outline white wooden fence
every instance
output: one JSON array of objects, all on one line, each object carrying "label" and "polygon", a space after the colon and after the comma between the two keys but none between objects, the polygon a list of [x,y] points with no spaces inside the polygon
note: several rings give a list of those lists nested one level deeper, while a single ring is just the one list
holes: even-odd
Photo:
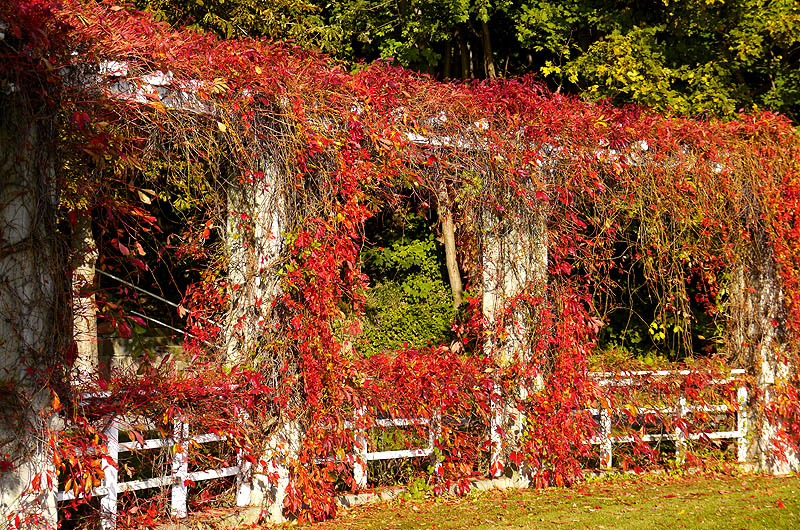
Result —
[{"label": "white wooden fence", "polygon": [[[435,440],[439,437],[441,416],[436,414],[433,420],[425,418],[407,419],[374,419],[374,426],[384,428],[406,427],[424,425],[428,425],[428,447],[420,448],[370,452],[368,448],[368,442],[365,431],[361,429],[357,430],[354,442],[353,455],[354,479],[359,488],[366,488],[368,483],[367,462],[371,461],[407,458],[435,457]],[[357,424],[346,422],[344,428],[355,429]],[[441,464],[434,458],[433,464],[435,469]]]},{"label": "white wooden fence", "polygon": [[[238,476],[242,467],[240,459],[239,465],[221,468],[189,472],[188,466],[188,453],[192,445],[224,441],[226,437],[209,433],[199,435],[189,436],[189,423],[177,419],[173,424],[173,437],[149,439],[140,441],[120,442],[119,436],[121,427],[126,427],[121,420],[116,420],[104,429],[107,451],[101,461],[104,477],[101,486],[92,489],[91,495],[100,499],[102,530],[114,530],[117,525],[117,511],[118,497],[120,493],[161,487],[171,487],[171,503],[172,515],[178,518],[187,517],[187,503],[189,482],[197,482],[231,476]],[[118,470],[120,452],[152,450],[160,448],[172,448],[171,474],[144,479],[120,482]],[[237,505],[247,506],[250,498],[245,498],[243,486],[240,479],[237,495]],[[55,498],[60,502],[75,499],[75,494],[71,491],[58,491]]]},{"label": "white wooden fence", "polygon": [[[120,431],[126,431],[125,421],[117,419],[104,429],[107,452],[101,456],[101,466],[104,477],[101,485],[91,490],[91,496],[100,499],[101,530],[115,530],[117,526],[118,498],[120,493],[155,488],[171,487],[171,513],[174,518],[184,518],[188,516],[187,504],[189,483],[233,476],[237,476],[237,506],[249,505],[250,486],[245,476],[250,466],[240,458],[235,466],[195,471],[188,471],[189,452],[193,445],[225,441],[227,437],[209,433],[189,436],[190,424],[179,419],[173,422],[173,436],[166,438],[147,439],[140,441],[120,442]],[[345,421],[345,428],[356,431],[353,453],[347,461],[353,466],[354,479],[359,488],[366,488],[368,482],[367,461],[427,457],[434,455],[434,444],[438,434],[439,417],[433,421],[426,419],[376,419],[371,425],[383,428],[418,426],[428,426],[428,447],[386,451],[369,451],[364,425]],[[120,481],[118,469],[120,460],[119,455],[124,452],[153,450],[160,448],[171,448],[171,473],[147,479]],[[74,491],[59,491],[55,493],[57,502],[69,501],[76,498]],[[317,463],[325,463],[324,458]]]},{"label": "white wooden fence", "polygon": [[[115,530],[117,525],[117,506],[119,493],[161,487],[171,487],[171,509],[173,517],[182,518],[188,515],[187,503],[189,483],[233,476],[237,476],[237,506],[247,506],[249,502],[249,484],[245,476],[250,466],[239,458],[236,466],[196,471],[190,471],[188,467],[188,453],[193,445],[225,441],[226,437],[213,434],[190,435],[190,425],[184,420],[174,420],[172,437],[125,442],[119,442],[120,430],[126,430],[122,420],[116,420],[105,429],[107,452],[102,460],[104,478],[101,486],[92,489],[92,496],[100,498],[102,530]],[[355,431],[353,451],[346,461],[352,465],[355,483],[360,489],[368,485],[367,463],[371,461],[410,458],[431,457],[434,468],[440,465],[435,456],[435,441],[440,433],[441,415],[435,415],[431,418],[397,419],[387,418],[366,422],[362,421],[365,410],[357,411],[353,422],[345,422],[346,429]],[[645,442],[675,441],[677,459],[681,459],[687,440],[705,437],[712,439],[734,439],[738,441],[738,461],[744,462],[747,455],[747,387],[740,385],[737,391],[737,405],[734,411],[726,404],[694,406],[682,395],[674,406],[638,410],[639,414],[652,413],[680,418],[694,411],[736,414],[736,431],[724,431],[688,434],[678,427],[674,433],[646,434],[639,438]],[[119,455],[124,452],[150,450],[160,448],[172,448],[171,473],[147,479],[120,482],[118,473]],[[366,428],[401,428],[413,426],[428,426],[428,447],[384,451],[369,451]],[[616,436],[612,434],[612,415],[622,413],[622,408],[589,409],[598,420],[599,434],[590,442],[601,447],[601,465],[607,468],[613,465],[613,445],[635,442],[633,436]],[[631,386],[646,377],[660,377],[674,375],[689,375],[690,371],[673,372],[665,371],[642,371],[621,373],[593,373],[589,375],[601,385]],[[730,378],[710,381],[712,385],[729,384],[736,376],[744,374],[744,370],[732,370]],[[57,501],[67,501],[75,498],[73,491],[57,491]],[[324,463],[329,459],[321,459],[316,463]]]},{"label": "white wooden fence", "polygon": [[[680,395],[675,405],[655,408],[637,408],[638,415],[656,414],[662,417],[669,416],[678,420],[694,412],[705,412],[736,415],[736,431],[716,431],[700,433],[687,433],[678,426],[673,433],[645,434],[638,438],[646,442],[654,442],[671,441],[675,442],[676,459],[680,462],[684,457],[687,440],[694,440],[705,438],[716,440],[726,439],[737,440],[737,461],[745,462],[747,455],[747,406],[748,396],[747,387],[740,383],[737,389],[736,407],[732,409],[729,404],[716,404],[697,406],[688,403],[686,396]],[[618,444],[627,444],[637,441],[633,436],[617,436],[612,434],[612,415],[623,413],[623,408],[590,409],[593,416],[598,418],[599,432],[592,440],[593,444],[601,446],[601,467],[610,468],[613,464],[613,445]],[[691,374],[690,369],[681,371],[640,371],[620,373],[603,372],[589,374],[602,386],[632,386],[640,383],[647,378]],[[744,369],[731,370],[729,378],[711,380],[709,385],[716,386],[728,384],[735,381],[736,377],[745,374]]]}]

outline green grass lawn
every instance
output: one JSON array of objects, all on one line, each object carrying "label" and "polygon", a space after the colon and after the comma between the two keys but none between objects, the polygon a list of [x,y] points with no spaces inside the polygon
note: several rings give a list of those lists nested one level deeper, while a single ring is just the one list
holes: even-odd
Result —
[{"label": "green grass lawn", "polygon": [[553,528],[578,529],[652,529],[663,528],[719,529],[800,529],[800,477],[784,477],[701,475],[679,477],[667,475],[645,475],[633,477],[595,479],[570,488],[553,488],[542,490],[514,490],[482,492],[459,498],[449,497],[416,501],[397,501],[354,508],[340,513],[334,521],[302,526],[308,529],[521,529]]}]

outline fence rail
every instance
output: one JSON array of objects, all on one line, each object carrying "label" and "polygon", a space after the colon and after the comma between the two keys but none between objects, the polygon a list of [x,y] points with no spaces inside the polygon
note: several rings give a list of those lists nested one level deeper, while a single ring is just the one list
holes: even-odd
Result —
[{"label": "fence rail", "polygon": [[[679,395],[677,405],[671,406],[638,409],[638,414],[653,414],[670,415],[678,419],[685,417],[694,412],[710,412],[735,414],[737,428],[732,431],[716,431],[700,433],[688,433],[678,426],[673,433],[645,434],[639,437],[612,434],[612,415],[624,413],[625,407],[594,408],[589,410],[594,417],[598,418],[599,432],[590,442],[595,445],[601,445],[601,467],[608,468],[613,467],[613,445],[618,444],[628,444],[640,440],[646,442],[675,441],[676,460],[683,461],[687,441],[706,438],[714,440],[737,440],[737,459],[741,464],[747,460],[747,408],[748,394],[746,385],[739,385],[737,389],[736,407],[733,411],[728,404],[690,406],[685,395]],[[618,373],[608,372],[591,373],[590,377],[598,382],[602,386],[632,386],[645,377],[660,377],[674,375],[689,375],[695,372],[688,370],[679,371],[639,371]],[[710,380],[710,384],[716,386],[734,383],[737,376],[745,375],[745,370],[735,369],[730,372],[730,377]]]},{"label": "fence rail", "polygon": [[[408,458],[430,457],[435,455],[435,441],[439,436],[440,432],[439,427],[441,419],[440,415],[435,415],[434,420],[423,418],[376,419],[373,424],[378,427],[387,428],[428,425],[428,446],[423,448],[417,448],[401,450],[381,451],[369,452],[366,432],[362,429],[356,429],[356,423],[345,423],[345,428],[356,430],[356,434],[354,442],[353,455],[354,460],[353,467],[354,480],[359,488],[367,488],[368,478],[367,462],[372,461]],[[436,469],[439,463],[436,459],[433,464]],[[363,410],[360,414],[364,414]]]},{"label": "fence rail", "polygon": [[[101,530],[115,530],[117,525],[118,499],[119,493],[171,486],[171,506],[172,514],[179,519],[188,516],[187,502],[189,482],[197,482],[239,475],[242,468],[241,463],[235,466],[189,472],[188,467],[188,452],[190,445],[225,441],[227,437],[209,433],[189,437],[189,423],[179,420],[173,422],[173,437],[149,439],[140,441],[120,442],[119,433],[126,423],[118,418],[103,430],[107,451],[101,461],[101,467],[104,476],[102,485],[91,490],[91,496],[100,498]],[[173,448],[170,474],[150,478],[120,482],[118,473],[120,453],[156,449],[160,448]],[[56,492],[56,501],[61,502],[83,497],[83,492],[77,495],[72,491],[60,491]],[[242,495],[237,495],[237,504],[243,506],[247,504]]]},{"label": "fence rail", "polygon": [[[192,445],[226,441],[227,437],[210,433],[190,436],[190,424],[182,419],[174,421],[172,437],[120,442],[120,432],[127,425],[123,419],[117,419],[104,429],[107,450],[101,463],[104,476],[102,485],[91,490],[91,495],[101,499],[101,530],[115,530],[117,526],[118,497],[120,493],[160,487],[171,487],[171,512],[174,517],[183,518],[188,515],[187,500],[190,483],[233,476],[237,477],[237,506],[248,506],[250,486],[245,476],[249,473],[250,465],[238,456],[237,465],[189,472],[188,453]],[[352,466],[354,481],[360,489],[368,485],[368,462],[394,459],[431,457],[434,468],[441,466],[436,458],[435,443],[440,434],[441,415],[435,414],[430,418],[379,418],[364,423],[365,409],[357,411],[352,422],[344,422],[344,428],[355,432],[352,454],[347,455],[346,462]],[[642,440],[646,442],[671,441],[676,442],[676,457],[681,459],[687,441],[706,437],[710,439],[732,439],[738,441],[738,461],[745,461],[747,453],[747,388],[741,384],[737,390],[736,410],[732,411],[728,405],[720,404],[692,406],[685,396],[680,396],[677,403],[671,406],[638,409],[639,414],[661,414],[681,418],[693,412],[732,413],[736,415],[737,430],[702,433],[687,433],[678,427],[672,433],[646,434],[639,437],[612,434],[613,415],[622,413],[625,407],[594,408],[588,410],[597,418],[599,432],[590,442],[601,447],[601,465],[609,469],[613,464],[613,446]],[[120,453],[155,449],[172,448],[171,473],[147,479],[120,482],[118,471]],[[375,427],[387,429],[427,425],[428,435],[428,446],[400,450],[370,451],[367,438],[367,430]],[[590,377],[602,385],[632,386],[645,376],[690,375],[690,371],[639,371],[620,373],[591,373]],[[712,380],[713,385],[731,384],[735,377],[744,374],[744,370],[733,370],[729,378]],[[58,502],[67,501],[77,498],[73,491],[59,491],[55,494]],[[321,458],[316,463],[323,463],[337,459]],[[89,397],[96,398],[105,397],[98,394]]]}]

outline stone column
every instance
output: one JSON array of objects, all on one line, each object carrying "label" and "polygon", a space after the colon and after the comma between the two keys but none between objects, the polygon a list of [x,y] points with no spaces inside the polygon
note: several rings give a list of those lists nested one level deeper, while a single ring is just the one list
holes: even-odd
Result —
[{"label": "stone column", "polygon": [[64,264],[58,259],[55,183],[51,154],[53,145],[48,145],[48,123],[29,112],[30,104],[20,93],[0,94],[0,189],[0,464],[0,521],[9,520],[13,526],[18,516],[23,528],[56,528],[55,490],[47,487],[57,481],[48,444],[52,398],[50,381],[59,374],[57,360],[64,348],[63,331],[56,319],[69,313],[61,302],[66,296],[66,288],[62,293]]},{"label": "stone column", "polygon": [[729,310],[727,330],[727,342],[733,362],[747,368],[755,377],[757,387],[761,395],[761,403],[751,402],[747,428],[748,434],[746,456],[748,462],[761,472],[781,474],[799,470],[797,453],[781,454],[776,445],[780,418],[769,418],[764,412],[764,407],[772,401],[776,393],[776,386],[790,377],[790,367],[780,358],[786,334],[783,310],[784,299],[778,270],[765,234],[760,230],[753,236],[751,245],[740,262],[731,273]]},{"label": "stone column", "polygon": [[263,171],[251,172],[234,181],[227,190],[228,212],[226,226],[226,241],[231,298],[226,337],[226,363],[234,365],[252,354],[261,335],[272,326],[272,302],[280,293],[280,279],[277,274],[279,261],[283,250],[283,233],[286,229],[284,199],[279,169],[272,160],[264,160],[260,165]]},{"label": "stone column", "polygon": [[[260,341],[279,331],[277,319],[273,313],[273,302],[281,293],[279,272],[280,262],[284,254],[284,233],[287,227],[283,177],[276,161],[272,159],[262,158],[257,170],[234,182],[228,191],[228,215],[226,229],[229,280],[231,284],[231,298],[225,347],[227,364],[232,365],[258,358]],[[246,484],[243,491],[248,491],[250,508],[247,519],[251,521],[266,519],[272,522],[284,522],[283,505],[289,483],[290,466],[298,459],[303,432],[298,421],[281,414],[273,433],[268,437],[266,451],[259,460],[265,464],[252,466],[249,477],[242,477]],[[277,359],[259,358],[269,371],[276,387],[279,383],[280,373]],[[270,475],[278,478],[274,482],[269,479]]]},{"label": "stone column", "polygon": [[98,256],[98,250],[91,231],[91,214],[87,212],[79,213],[72,235],[72,291],[73,337],[76,345],[77,357],[72,367],[70,377],[72,383],[78,385],[89,381],[98,374],[99,367],[96,308],[94,289],[95,266]]},{"label": "stone column", "polygon": [[[501,213],[487,205],[483,215],[482,244],[483,278],[483,315],[487,327],[484,345],[485,355],[494,357],[501,368],[517,361],[525,363],[531,360],[531,341],[536,310],[527,300],[521,299],[520,295],[544,296],[547,273],[547,260],[546,217],[543,211],[530,212],[529,208],[523,206],[508,208]],[[491,474],[498,476],[505,467],[505,456],[518,445],[523,434],[524,420],[522,411],[516,406],[517,402],[527,399],[529,389],[521,384],[513,396],[505,395],[498,381],[495,386],[490,425],[491,457]]]}]

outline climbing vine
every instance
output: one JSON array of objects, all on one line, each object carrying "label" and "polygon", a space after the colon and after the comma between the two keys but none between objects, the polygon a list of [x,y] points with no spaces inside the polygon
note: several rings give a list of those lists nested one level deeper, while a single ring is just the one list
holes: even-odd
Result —
[{"label": "climbing vine", "polygon": [[[31,488],[57,484],[73,492],[78,505],[98,482],[101,463],[92,450],[105,445],[102,427],[121,414],[159,419],[151,429],[168,436],[170,421],[188,417],[198,429],[225,434],[232,448],[274,481],[267,460],[278,439],[293,440],[284,462],[291,476],[284,507],[299,518],[320,519],[335,515],[335,487],[356,487],[346,468],[355,437],[347,422],[368,430],[377,418],[438,418],[436,491],[476,474],[528,472],[537,485],[572,483],[597,455],[595,422],[589,408],[620,408],[630,396],[599,385],[588,373],[598,340],[605,346],[643,332],[694,370],[681,380],[654,383],[635,397],[656,406],[688,392],[701,403],[712,402],[697,374],[745,366],[749,383],[764,379],[763,361],[780,368],[771,403],[754,401],[764,420],[787,421],[781,444],[796,444],[797,336],[800,314],[797,135],[784,117],[768,113],[740,115],[735,121],[677,119],[634,107],[618,108],[549,93],[531,78],[467,84],[443,83],[380,62],[353,73],[323,57],[282,45],[250,40],[219,41],[205,34],[180,31],[113,2],[3,0],[4,36],[1,45],[4,106],[25,93],[29,121],[49,122],[57,131],[45,143],[28,146],[32,159],[49,167],[59,197],[57,231],[65,271],[80,249],[70,242],[85,220],[102,270],[68,298],[94,296],[99,337],[125,338],[149,325],[154,310],[171,313],[160,322],[184,333],[182,354],[148,353],[129,371],[104,366],[70,379],[82,350],[67,329],[63,351],[34,353],[55,362],[19,358],[31,371],[1,380],[5,389],[43,417],[58,416],[66,428],[38,427],[54,464]],[[370,277],[393,268],[404,273],[415,305],[427,297],[448,324],[442,344],[383,342],[362,318],[370,309]],[[416,204],[433,224],[453,214],[458,263],[468,294],[457,311],[440,298],[445,279],[429,262],[439,230],[387,250],[370,246],[364,228],[388,208],[398,209],[400,199]],[[614,417],[619,428],[633,433],[632,468],[659,463],[659,457],[641,435],[656,419],[629,410]],[[619,307],[642,307],[624,299],[632,270],[649,308],[634,328],[620,322]],[[35,375],[50,395],[37,409],[19,384]],[[506,435],[517,418],[525,418],[526,430],[500,448],[493,447],[491,428]],[[687,432],[705,432],[716,418],[696,413],[676,425]],[[5,444],[0,472],[19,467],[17,452]],[[145,508],[127,511],[128,525],[140,524],[155,513]],[[29,509],[8,516],[18,526],[37,524]],[[505,403],[500,424],[492,423],[500,399]],[[731,385],[717,392],[732,404]],[[505,458],[490,463],[489,453],[500,450]],[[37,366],[56,366],[44,374],[32,374]],[[677,427],[663,416],[664,429]]]}]

